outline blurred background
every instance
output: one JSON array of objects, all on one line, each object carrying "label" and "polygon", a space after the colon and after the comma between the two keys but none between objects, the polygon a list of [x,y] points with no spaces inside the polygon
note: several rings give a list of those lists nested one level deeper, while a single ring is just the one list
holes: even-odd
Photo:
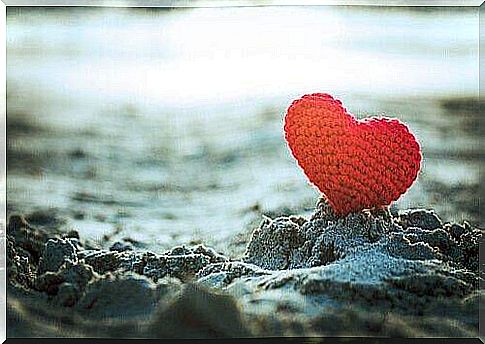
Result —
[{"label": "blurred background", "polygon": [[434,208],[444,221],[467,221],[482,226],[485,222],[478,208],[479,167],[485,154],[478,147],[481,119],[478,110],[478,8],[423,8],[302,6],[292,7],[164,8],[7,8],[7,214],[25,213],[33,224],[74,228],[95,244],[106,247],[117,241],[127,241],[133,245],[158,251],[180,244],[205,243],[232,255],[241,254],[251,231],[259,222],[262,215],[311,214],[319,192],[309,184],[287,149],[282,130],[284,113],[291,101],[307,93],[330,92],[359,118],[375,115],[393,116],[407,123],[422,145],[424,159],[418,181],[393,206],[397,208]]}]

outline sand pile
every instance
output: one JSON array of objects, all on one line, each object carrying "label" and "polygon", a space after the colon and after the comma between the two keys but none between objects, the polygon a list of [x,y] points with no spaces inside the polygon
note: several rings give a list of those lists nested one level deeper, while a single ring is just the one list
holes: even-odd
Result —
[{"label": "sand pile", "polygon": [[8,309],[8,336],[207,337],[278,335],[320,335],[478,336],[479,276],[479,245],[483,232],[465,222],[461,224],[443,223],[432,210],[407,210],[392,214],[388,209],[355,213],[342,218],[336,217],[322,198],[310,219],[297,216],[265,218],[253,232],[245,253],[240,259],[230,259],[223,254],[203,245],[179,246],[163,253],[135,250],[127,243],[114,243],[109,250],[96,249],[86,244],[75,231],[65,232],[35,228],[20,216],[10,216],[7,231]]}]

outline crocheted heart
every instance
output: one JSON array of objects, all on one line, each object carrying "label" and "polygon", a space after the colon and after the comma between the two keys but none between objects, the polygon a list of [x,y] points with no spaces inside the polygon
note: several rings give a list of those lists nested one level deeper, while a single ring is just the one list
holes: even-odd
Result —
[{"label": "crocheted heart", "polygon": [[359,121],[345,109],[340,101],[327,94],[311,94],[294,101],[288,109],[285,117],[284,132],[290,150],[307,177],[326,197],[336,214],[343,215],[353,212],[387,205],[396,200],[412,185],[418,174],[422,157],[420,147],[416,139],[407,126],[396,119],[384,118],[367,118]]}]

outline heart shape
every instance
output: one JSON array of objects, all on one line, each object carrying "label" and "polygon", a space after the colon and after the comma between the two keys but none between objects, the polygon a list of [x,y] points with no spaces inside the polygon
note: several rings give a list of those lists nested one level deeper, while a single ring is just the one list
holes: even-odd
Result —
[{"label": "heart shape", "polygon": [[416,139],[407,126],[396,119],[382,117],[358,120],[343,107],[341,102],[328,94],[317,93],[304,96],[291,104],[286,113],[284,126],[285,138],[293,155],[309,180],[322,192],[337,215],[346,215],[351,212],[385,206],[396,200],[412,185],[418,174],[422,158],[420,146]]}]

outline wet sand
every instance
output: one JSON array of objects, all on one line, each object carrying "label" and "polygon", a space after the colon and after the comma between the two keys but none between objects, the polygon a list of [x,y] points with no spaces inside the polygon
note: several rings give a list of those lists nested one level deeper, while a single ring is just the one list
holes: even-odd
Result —
[{"label": "wet sand", "polygon": [[[75,336],[76,337],[412,336],[477,337],[479,290],[478,290],[478,244],[483,222],[478,206],[479,191],[476,173],[483,159],[476,128],[482,123],[473,99],[446,99],[438,102],[421,101],[419,108],[439,113],[440,121],[427,122],[400,102],[387,105],[409,115],[407,120],[422,142],[425,163],[416,183],[391,209],[393,215],[407,207],[433,209],[440,216],[436,225],[408,229],[400,220],[393,220],[403,228],[395,229],[416,257],[404,257],[414,263],[401,269],[375,272],[388,264],[389,253],[376,251],[375,257],[346,252],[347,248],[388,240],[384,247],[394,247],[397,242],[377,230],[376,237],[366,239],[366,220],[353,220],[336,229],[337,237],[304,239],[308,230],[301,227],[320,213],[315,207],[316,191],[304,181],[274,188],[276,202],[239,204],[239,210],[227,212],[220,208],[208,217],[200,217],[201,230],[187,235],[187,228],[174,229],[168,237],[162,230],[153,241],[144,223],[176,223],[184,217],[188,219],[221,203],[193,205],[198,196],[222,197],[220,201],[239,197],[210,179],[183,179],[195,183],[182,186],[176,182],[152,185],[142,180],[130,183],[113,177],[110,184],[119,183],[118,194],[102,194],[105,181],[100,173],[90,173],[90,166],[107,163],[93,152],[72,142],[72,134],[39,126],[39,123],[19,115],[8,115],[8,208],[10,236],[18,236],[11,216],[24,215],[17,227],[27,226],[34,231],[19,241],[12,240],[7,261],[9,264],[8,337]],[[220,170],[211,173],[227,175],[232,167],[242,169],[249,161],[248,148],[225,153]],[[276,135],[266,143],[271,149],[258,151],[281,170],[294,164],[289,158],[273,159],[269,156],[285,154],[285,147]],[[46,174],[55,172],[56,179],[52,181],[59,189],[47,199],[55,205],[46,208]],[[272,238],[272,222],[304,234],[292,238],[292,231]],[[200,164],[216,166],[214,151],[194,158]],[[47,246],[53,253],[46,256],[60,260],[47,268],[42,262]],[[127,169],[126,164],[137,166],[137,175],[152,165],[116,160]],[[210,217],[217,217],[225,231],[210,231]],[[306,247],[305,240],[324,243],[321,248]],[[323,223],[317,224],[317,233],[332,233]],[[460,248],[460,242],[472,242],[471,252]],[[362,275],[359,266],[373,266],[371,272]],[[473,239],[459,239],[468,230],[476,236]],[[254,234],[268,229],[267,237],[260,240]],[[350,270],[356,275],[347,281],[340,281],[342,272],[348,278]],[[123,287],[127,292],[115,298],[110,295]],[[218,311],[228,323],[209,314]],[[48,238],[65,238],[49,246]],[[271,120],[280,115],[275,112],[265,113]],[[172,200],[172,212],[162,205]],[[384,281],[373,281],[372,271]],[[291,246],[279,248],[271,245],[288,243]],[[361,118],[369,114],[353,110]],[[277,129],[271,124],[265,135]],[[72,181],[80,177],[84,186]],[[164,213],[153,216],[153,208]],[[185,198],[186,206],[175,203]],[[75,312],[66,316],[65,307]]]},{"label": "wet sand", "polygon": [[434,212],[425,210],[407,210],[392,214],[389,210],[365,211],[337,218],[322,198],[310,218],[298,216],[264,218],[251,235],[244,254],[237,260],[202,244],[178,246],[161,253],[135,249],[129,244],[117,243],[108,250],[93,248],[75,231],[63,232],[54,218],[46,229],[35,228],[19,215],[10,217],[7,233],[8,310],[7,337],[66,337],[201,338],[273,336],[361,336],[424,337],[478,337],[480,290],[478,247],[484,231],[464,224],[443,223]]},{"label": "wet sand", "polygon": [[[219,146],[216,141],[207,144],[199,143],[193,154],[180,153],[180,141],[171,141],[159,132],[160,124],[152,123],[152,129],[146,128],[147,135],[159,135],[159,140],[151,140],[144,145],[131,145],[129,132],[117,131],[117,136],[102,133],[54,129],[25,113],[9,112],[7,120],[8,139],[7,146],[7,215],[22,213],[54,214],[64,219],[66,227],[73,228],[105,247],[114,241],[127,240],[157,250],[200,240],[204,236],[209,244],[221,250],[227,250],[227,244],[240,234],[251,231],[262,215],[309,214],[318,191],[307,183],[288,151],[280,129],[284,109],[274,109],[254,114],[254,123],[246,130],[247,138],[229,146]],[[480,227],[485,223],[479,208],[479,169],[484,157],[479,145],[481,119],[474,98],[466,99],[413,99],[405,103],[394,101],[369,102],[364,99],[349,109],[362,118],[378,113],[394,114],[407,123],[416,134],[422,146],[424,159],[416,184],[392,206],[399,208],[433,208],[447,221],[467,221]],[[225,129],[219,128],[220,140],[224,142]],[[182,139],[198,142],[197,134]],[[138,127],[144,123],[136,120]]]},{"label": "wet sand", "polygon": [[[485,223],[479,200],[483,192],[479,173],[485,157],[480,142],[483,122],[475,92],[475,11],[400,12],[374,9],[365,13],[349,8],[317,11],[277,9],[269,19],[266,10],[227,10],[222,17],[232,24],[221,31],[218,11],[89,12],[85,22],[74,12],[11,10],[8,17],[7,68],[7,194],[8,336],[156,337],[332,336],[336,335],[473,337],[477,335],[479,297],[478,246]],[[423,149],[423,167],[414,185],[383,214],[364,212],[335,220],[303,175],[285,145],[282,128],[284,112],[293,99],[314,91],[333,93],[358,118],[383,115],[400,119],[414,132]],[[312,64],[308,58],[293,59],[295,50],[279,48],[292,47],[323,63]],[[327,38],[321,45],[306,44],[300,37]],[[193,38],[200,27],[211,44]],[[243,47],[233,42],[234,33],[245,39]],[[259,28],[271,28],[261,36]],[[219,56],[216,51],[234,52]]]}]

